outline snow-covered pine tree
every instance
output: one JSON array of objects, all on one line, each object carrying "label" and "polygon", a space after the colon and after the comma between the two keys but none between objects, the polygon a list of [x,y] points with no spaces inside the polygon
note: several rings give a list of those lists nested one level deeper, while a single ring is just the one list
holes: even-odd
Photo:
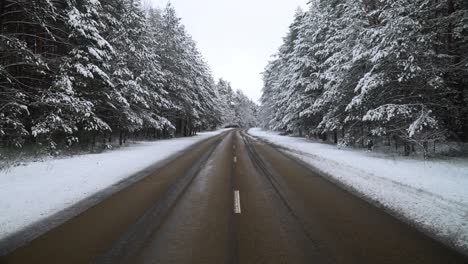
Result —
[{"label": "snow-covered pine tree", "polygon": [[443,78],[445,82],[447,93],[445,96],[450,101],[449,108],[441,117],[449,128],[454,133],[448,136],[453,138],[466,141],[468,138],[468,56],[468,2],[461,0],[447,0],[445,1],[430,1],[426,4],[427,8],[430,12],[425,13],[430,17],[426,17],[428,26],[437,30],[434,32],[432,41],[434,44],[438,60],[437,66],[437,70],[443,73]]},{"label": "snow-covered pine tree", "polygon": [[37,107],[36,103],[46,91],[52,78],[55,67],[54,62],[61,49],[65,44],[66,38],[57,26],[59,17],[58,11],[50,1],[28,1],[6,0],[0,2],[0,139],[4,146],[8,147],[12,146],[21,147],[31,135],[31,129],[32,121],[41,109]]},{"label": "snow-covered pine tree", "polygon": [[270,61],[262,74],[264,83],[262,91],[261,102],[261,107],[259,113],[259,121],[261,126],[268,129],[275,130],[276,125],[276,121],[274,117],[277,107],[277,103],[280,98],[280,88],[278,84],[279,80],[279,75],[281,64],[280,60],[275,56],[274,60]]},{"label": "snow-covered pine tree", "polygon": [[173,123],[176,128],[176,134],[181,135],[189,135],[198,129],[212,127],[219,121],[219,111],[215,109],[215,100],[209,98],[216,96],[215,89],[215,85],[208,67],[204,61],[193,40],[187,33],[171,4],[169,4],[161,11],[154,11],[150,12],[151,19],[155,30],[154,34],[158,40],[157,48],[161,63],[162,70],[165,77],[164,88],[168,93],[168,98],[172,102],[171,109],[165,113],[167,118]]},{"label": "snow-covered pine tree", "polygon": [[280,49],[280,57],[288,67],[283,68],[281,81],[284,84],[279,84],[285,87],[282,97],[284,102],[282,104],[284,108],[280,112],[282,113],[280,125],[282,127],[289,131],[297,132],[302,136],[303,126],[303,120],[300,116],[300,113],[305,109],[307,102],[305,94],[305,90],[309,79],[307,75],[309,74],[307,57],[299,53],[306,51],[302,48],[304,47],[298,48],[299,36],[301,29],[304,25],[303,21],[305,17],[304,13],[301,9],[297,9],[293,23],[290,25],[289,32],[285,38],[283,46]]},{"label": "snow-covered pine tree", "polygon": [[234,94],[230,83],[222,79],[220,79],[216,85],[217,90],[219,97],[219,102],[221,114],[221,124],[224,128],[224,126],[237,125],[238,123],[235,116],[235,109]]},{"label": "snow-covered pine tree", "polygon": [[230,83],[222,79],[220,79],[217,84],[217,92],[219,95],[219,100],[221,116],[221,123],[223,127],[230,126],[247,127],[253,127],[257,125],[257,115],[258,109],[257,104],[252,101],[239,90],[234,92]]},{"label": "snow-covered pine tree", "polygon": [[59,69],[47,92],[38,103],[42,109],[41,116],[33,123],[32,134],[36,137],[44,137],[51,143],[57,139],[65,139],[69,145],[81,138],[89,141],[99,133],[110,131],[110,127],[97,113],[106,107],[107,101],[111,99],[113,86],[109,74],[109,61],[114,51],[112,47],[100,33],[106,29],[100,18],[102,7],[99,1],[81,0],[68,0],[63,2],[60,10],[63,23],[63,28],[68,34],[68,41],[64,55],[59,58]]},{"label": "snow-covered pine tree", "polygon": [[447,91],[442,72],[437,70],[438,59],[434,52],[432,39],[435,32],[427,30],[428,22],[432,7],[427,0],[419,1],[396,1],[391,5],[376,6],[375,12],[379,12],[379,18],[373,27],[367,29],[367,36],[373,37],[373,41],[368,44],[368,58],[372,66],[359,82],[355,89],[358,94],[353,99],[347,108],[361,107],[365,114],[362,121],[367,122],[371,135],[392,137],[405,143],[405,153],[409,154],[411,144],[425,145],[429,142],[443,139],[446,127],[440,118],[445,107],[449,106],[449,101],[445,100],[444,95]]},{"label": "snow-covered pine tree", "polygon": [[31,1],[5,0],[0,2],[0,138],[5,147],[20,147],[25,144],[46,143],[54,149],[57,144],[71,145],[78,142],[82,145],[94,145],[97,139],[101,141],[107,140],[111,133],[120,134],[122,141],[128,134],[150,137],[171,136],[177,127],[179,135],[191,135],[197,130],[216,127],[221,121],[219,98],[209,67],[198,50],[194,41],[187,33],[171,5],[163,10],[156,9],[143,12],[139,0],[71,0],[59,1],[37,0]]},{"label": "snow-covered pine tree", "polygon": [[405,0],[391,1],[368,0],[364,1],[339,0],[329,1],[311,0],[309,4],[309,9],[304,15],[295,40],[291,42],[297,17],[273,61],[269,63],[264,74],[264,86],[260,113],[263,126],[273,129],[294,132],[305,129],[309,134],[322,135],[324,140],[331,132],[336,143],[341,135],[344,143],[365,145],[371,141],[394,141],[397,146],[404,144],[407,155],[415,143],[426,150],[429,143],[446,138],[459,140],[466,135],[467,101],[466,97],[467,63],[466,57],[467,5],[458,0],[437,1],[427,0],[409,1]]},{"label": "snow-covered pine tree", "polygon": [[215,104],[217,94],[215,84],[209,68],[203,57],[197,48],[195,43],[191,37],[187,35],[186,38],[186,55],[185,60],[188,62],[186,71],[189,77],[189,86],[188,93],[191,98],[191,111],[188,115],[189,119],[187,123],[188,135],[199,129],[215,128],[220,122],[220,111],[219,106]]},{"label": "snow-covered pine tree", "polygon": [[235,94],[234,98],[235,106],[234,104],[235,110],[235,116],[238,121],[238,126],[245,128],[255,127],[257,124],[257,105],[241,92],[239,89]]},{"label": "snow-covered pine tree", "polygon": [[319,30],[312,49],[317,57],[318,66],[316,74],[322,87],[312,106],[307,112],[320,119],[315,132],[321,135],[323,139],[327,139],[329,134],[333,134],[333,141],[337,144],[341,135],[341,143],[348,144],[359,143],[364,146],[366,136],[364,124],[362,122],[362,108],[346,109],[355,93],[355,88],[369,66],[366,62],[365,55],[367,48],[362,42],[364,30],[370,23],[365,16],[361,2],[345,1],[335,1],[328,3],[316,3],[315,7],[311,6],[310,12],[316,12],[320,10],[319,20],[314,20]]},{"label": "snow-covered pine tree", "polygon": [[156,50],[153,45],[158,41],[152,33],[150,17],[147,19],[137,1],[127,0],[120,0],[116,1],[103,1],[103,7],[106,11],[108,28],[104,35],[116,51],[110,62],[112,83],[114,84],[113,95],[113,100],[108,102],[108,109],[103,113],[103,117],[111,126],[114,132],[119,134],[121,141],[127,133],[143,132],[154,137],[161,136],[161,131],[171,127],[171,123],[160,114],[171,105],[165,97],[167,93],[162,88],[164,80]]}]

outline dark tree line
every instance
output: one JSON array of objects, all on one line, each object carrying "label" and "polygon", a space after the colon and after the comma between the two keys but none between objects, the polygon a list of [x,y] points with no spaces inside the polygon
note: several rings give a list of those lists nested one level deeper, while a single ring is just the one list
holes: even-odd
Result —
[{"label": "dark tree line", "polygon": [[463,0],[311,0],[308,11],[298,11],[283,44],[264,72],[264,85],[260,118],[266,128],[302,135],[312,136],[342,144],[372,147],[376,143],[402,147],[407,155],[416,147],[426,150],[436,142],[448,140],[467,142],[468,135],[468,2]]},{"label": "dark tree line", "polygon": [[203,129],[212,129],[222,124],[227,113],[220,108],[222,100],[209,68],[192,38],[187,33],[170,4],[164,9],[142,10],[138,0],[0,0],[0,135],[1,145],[6,148],[19,148],[30,145],[40,145],[53,149],[60,146],[87,145],[119,140],[121,144],[129,137],[154,138],[173,136],[189,136]]}]

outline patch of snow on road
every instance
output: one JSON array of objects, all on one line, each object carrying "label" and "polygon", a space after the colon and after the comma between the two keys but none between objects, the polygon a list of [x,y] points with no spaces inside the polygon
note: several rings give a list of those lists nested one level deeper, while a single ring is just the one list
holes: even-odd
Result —
[{"label": "patch of snow on road", "polygon": [[395,157],[382,154],[353,149],[341,149],[334,145],[320,143],[302,138],[285,136],[255,128],[248,130],[250,134],[284,148],[285,152],[298,158],[359,193],[391,210],[400,214],[425,230],[433,233],[438,237],[464,250],[468,250],[468,159],[452,158],[445,160],[427,160],[402,157]]},{"label": "patch of snow on road", "polygon": [[53,159],[48,161],[27,163],[23,166],[14,167],[9,169],[0,171],[0,240],[18,231],[27,226],[57,213],[127,178],[132,175],[189,147],[205,139],[218,135],[225,130],[200,133],[196,136],[188,138],[181,138],[148,142],[140,142],[124,148],[99,154],[89,154],[60,159]]}]

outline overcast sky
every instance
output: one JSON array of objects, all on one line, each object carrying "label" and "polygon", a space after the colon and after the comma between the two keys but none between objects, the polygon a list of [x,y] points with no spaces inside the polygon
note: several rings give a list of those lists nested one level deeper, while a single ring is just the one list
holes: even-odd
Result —
[{"label": "overcast sky", "polygon": [[[200,50],[208,62],[216,79],[222,78],[230,82],[234,89],[242,89],[247,96],[256,101],[260,98],[262,85],[261,73],[272,55],[276,52],[293,19],[294,14],[298,6],[305,8],[307,0],[171,0],[182,22],[197,43]],[[164,7],[169,0],[150,0],[156,6]]]}]

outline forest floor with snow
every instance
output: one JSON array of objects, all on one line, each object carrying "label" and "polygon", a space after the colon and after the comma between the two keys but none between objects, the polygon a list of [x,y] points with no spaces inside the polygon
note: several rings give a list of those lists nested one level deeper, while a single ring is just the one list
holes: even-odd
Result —
[{"label": "forest floor with snow", "polygon": [[172,139],[149,142],[137,142],[126,147],[97,154],[87,154],[61,158],[51,158],[43,161],[25,162],[18,166],[0,170],[0,241],[25,228],[60,212],[92,196],[124,181],[139,172],[182,151],[195,144],[211,137],[218,135],[226,129],[217,131],[200,133],[193,137]]},{"label": "forest floor with snow", "polygon": [[284,152],[297,158],[317,169],[326,177],[380,207],[413,225],[425,232],[463,251],[468,252],[468,158],[425,159],[416,157],[404,157],[356,149],[340,148],[334,145],[321,143],[303,138],[278,135],[279,133],[264,131],[258,128],[249,129],[249,134],[267,141],[281,148]]}]

